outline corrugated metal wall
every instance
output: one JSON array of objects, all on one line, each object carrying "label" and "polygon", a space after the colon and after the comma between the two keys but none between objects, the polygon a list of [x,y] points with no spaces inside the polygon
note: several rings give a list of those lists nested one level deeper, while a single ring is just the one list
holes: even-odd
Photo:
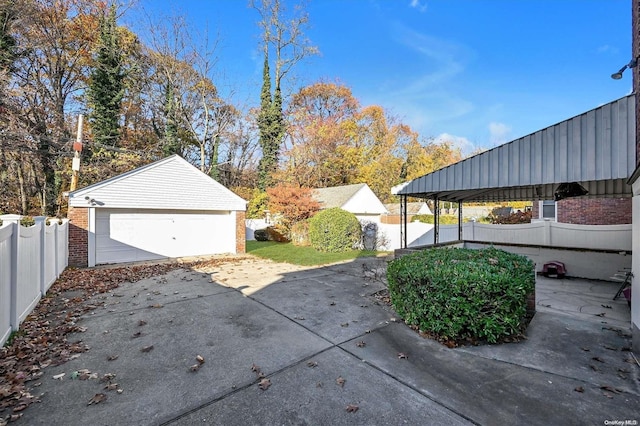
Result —
[{"label": "corrugated metal wall", "polygon": [[440,199],[490,201],[551,199],[557,184],[565,182],[579,182],[589,190],[589,196],[631,196],[631,189],[626,183],[626,179],[633,173],[636,163],[635,138],[635,100],[633,94],[559,123],[414,180],[400,190],[398,194],[430,196],[438,195]]}]

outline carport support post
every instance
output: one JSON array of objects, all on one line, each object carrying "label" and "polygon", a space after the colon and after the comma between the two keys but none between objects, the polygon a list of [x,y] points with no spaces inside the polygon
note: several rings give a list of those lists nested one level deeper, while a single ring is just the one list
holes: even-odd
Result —
[{"label": "carport support post", "polygon": [[462,226],[462,203],[460,200],[458,203],[458,241],[462,241],[463,237]]},{"label": "carport support post", "polygon": [[407,248],[407,195],[401,195],[400,206],[400,217],[401,223],[400,227],[401,235],[401,248]]},{"label": "carport support post", "polygon": [[437,196],[435,196],[434,199],[434,245],[438,244],[439,238],[439,201]]}]

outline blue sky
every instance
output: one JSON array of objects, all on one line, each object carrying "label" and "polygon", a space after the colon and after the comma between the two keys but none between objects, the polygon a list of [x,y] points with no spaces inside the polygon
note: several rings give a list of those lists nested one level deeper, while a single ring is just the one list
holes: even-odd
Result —
[{"label": "blue sky", "polygon": [[[408,124],[424,138],[451,139],[468,153],[475,148],[490,148],[549,126],[630,93],[632,75],[628,70],[621,81],[611,80],[610,75],[629,62],[631,54],[631,1],[626,0],[311,0],[307,5],[311,25],[305,34],[321,52],[295,68],[295,78],[286,82],[289,93],[320,80],[338,81],[349,87],[362,105],[379,104]],[[196,31],[209,32],[211,39],[218,39],[216,80],[222,89],[233,94],[233,102],[253,107],[258,104],[263,59],[259,47],[258,13],[244,0],[185,0],[179,1],[141,0],[141,6],[156,15],[167,13],[182,13]],[[289,8],[298,2],[283,0]]]}]

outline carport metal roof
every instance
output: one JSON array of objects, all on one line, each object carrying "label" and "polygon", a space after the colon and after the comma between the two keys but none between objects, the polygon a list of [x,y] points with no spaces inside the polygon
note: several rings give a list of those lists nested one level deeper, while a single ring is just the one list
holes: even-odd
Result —
[{"label": "carport metal roof", "polygon": [[560,183],[577,182],[589,191],[585,197],[593,198],[606,197],[632,197],[632,192],[627,180],[633,173],[636,165],[636,141],[635,134],[636,116],[634,95],[629,95],[559,123],[395,187],[393,194],[458,202],[517,201],[554,199],[554,192]]}]

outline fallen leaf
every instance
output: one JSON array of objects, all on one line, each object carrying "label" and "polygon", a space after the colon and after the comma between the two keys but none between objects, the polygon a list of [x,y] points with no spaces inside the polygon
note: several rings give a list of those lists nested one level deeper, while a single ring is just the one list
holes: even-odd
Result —
[{"label": "fallen leaf", "polygon": [[97,404],[102,402],[106,400],[107,398],[106,394],[100,393],[96,393],[89,401],[87,405]]},{"label": "fallen leaf", "polygon": [[341,327],[348,327],[349,325],[348,321],[347,323],[343,323],[342,322]]},{"label": "fallen leaf", "polygon": [[607,314],[603,312],[598,314],[594,314],[595,316],[602,317],[603,317]]},{"label": "fallen leaf", "polygon": [[122,394],[123,393],[123,389],[118,389],[115,391],[119,394]]},{"label": "fallen leaf", "polygon": [[366,342],[362,341],[360,341],[356,343],[356,346],[359,347],[364,347],[366,346]]},{"label": "fallen leaf", "polygon": [[408,357],[405,353],[399,352],[398,355],[397,355],[399,359],[408,359]]},{"label": "fallen leaf", "polygon": [[137,332],[132,335],[132,338],[137,338],[143,335],[142,334],[140,331],[139,331]]},{"label": "fallen leaf", "polygon": [[158,303],[156,304],[151,305],[148,307],[153,308],[162,308],[163,306],[162,304]]},{"label": "fallen leaf", "polygon": [[318,366],[318,363],[314,361],[308,361],[307,364],[307,366],[313,368]]},{"label": "fallen leaf", "polygon": [[203,364],[205,361],[205,360],[201,355],[197,355],[196,357],[196,361],[197,360],[199,364]]},{"label": "fallen leaf", "polygon": [[599,371],[599,368],[593,365],[589,365],[590,368],[594,371]]},{"label": "fallen leaf", "polygon": [[107,373],[103,375],[103,376],[100,380],[100,382],[105,382],[110,381],[116,377],[117,376],[113,373]]},{"label": "fallen leaf", "polygon": [[55,376],[54,374],[53,379],[58,380],[62,380],[66,373],[61,373],[56,375]]},{"label": "fallen leaf", "polygon": [[190,369],[191,372],[195,372],[199,370],[201,364],[195,364],[191,366]]},{"label": "fallen leaf", "polygon": [[147,321],[141,319],[140,321],[139,319],[138,326],[143,326],[147,324]]},{"label": "fallen leaf", "polygon": [[607,345],[603,345],[604,348],[608,350],[617,351],[618,349],[618,348],[611,346]]},{"label": "fallen leaf", "polygon": [[117,390],[118,388],[118,384],[116,383],[110,383],[105,386],[106,391],[107,390]]},{"label": "fallen leaf", "polygon": [[600,389],[608,391],[614,393],[619,394],[622,392],[621,390],[608,385],[602,385],[604,386],[600,386]]},{"label": "fallen leaf", "polygon": [[260,372],[260,367],[255,364],[252,364],[251,370],[255,372]]},{"label": "fallen leaf", "polygon": [[603,305],[601,305],[603,308],[612,309],[612,306],[608,305],[601,304]]},{"label": "fallen leaf", "polygon": [[581,393],[585,392],[584,391],[584,388],[581,386],[579,386],[575,388],[574,391]]},{"label": "fallen leaf", "polygon": [[604,363],[606,362],[599,357],[592,357],[591,359],[598,362],[603,363]]},{"label": "fallen leaf", "polygon": [[149,352],[155,347],[152,345],[148,345],[150,346],[146,346],[140,349],[141,352]]},{"label": "fallen leaf", "polygon": [[349,404],[348,406],[347,404],[346,411],[349,412],[357,412],[359,408],[359,406],[354,404]]},{"label": "fallen leaf", "polygon": [[588,348],[582,347],[581,349],[586,352],[588,352],[591,350]]},{"label": "fallen leaf", "polygon": [[336,384],[337,384],[343,388],[346,381],[342,376],[339,376],[336,380]]},{"label": "fallen leaf", "polygon": [[271,385],[271,383],[269,379],[265,378],[259,382],[259,385],[258,385],[261,390],[267,390]]},{"label": "fallen leaf", "polygon": [[10,416],[8,421],[10,422],[14,422],[18,420],[22,417],[24,413],[19,413],[17,414],[13,414]]},{"label": "fallen leaf", "polygon": [[111,355],[107,357],[107,361],[112,361],[117,360],[119,356],[117,355]]},{"label": "fallen leaf", "polygon": [[330,306],[335,306],[336,304],[336,302],[332,301],[330,304]]}]

